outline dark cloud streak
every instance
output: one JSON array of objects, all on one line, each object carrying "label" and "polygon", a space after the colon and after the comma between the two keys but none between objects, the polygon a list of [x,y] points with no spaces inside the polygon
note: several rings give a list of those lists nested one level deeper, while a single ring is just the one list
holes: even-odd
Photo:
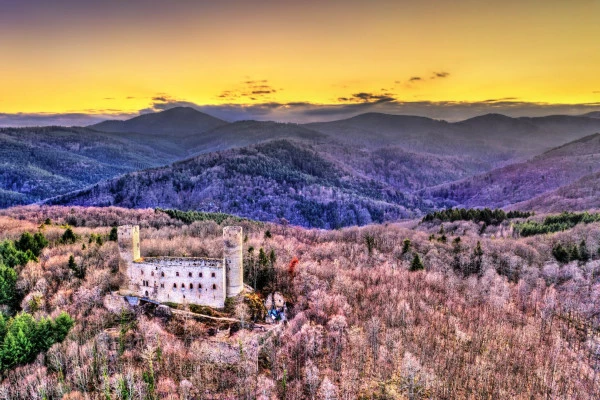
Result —
[{"label": "dark cloud streak", "polygon": [[515,97],[488,99],[476,102],[444,101],[405,101],[399,100],[389,93],[358,92],[338,100],[342,104],[317,104],[301,101],[287,103],[271,101],[266,101],[253,104],[238,104],[200,105],[163,94],[152,96],[150,105],[136,113],[122,113],[114,109],[88,110],[82,112],[58,114],[44,113],[0,113],[0,127],[13,126],[39,126],[48,125],[81,126],[90,125],[108,119],[125,119],[143,114],[162,111],[176,107],[190,107],[222,119],[230,121],[255,119],[302,123],[343,119],[367,112],[374,112],[403,115],[415,115],[451,121],[456,121],[492,112],[515,117],[524,116],[540,116],[557,114],[578,115],[600,110],[600,103],[560,104],[535,103],[520,101]]},{"label": "dark cloud streak", "polygon": [[450,73],[443,71],[439,72],[434,72],[434,73],[431,79],[444,78],[450,76]]}]

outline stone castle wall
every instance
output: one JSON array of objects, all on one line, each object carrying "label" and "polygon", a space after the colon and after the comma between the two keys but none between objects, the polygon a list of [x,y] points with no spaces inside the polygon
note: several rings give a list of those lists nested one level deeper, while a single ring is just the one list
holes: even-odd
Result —
[{"label": "stone castle wall", "polygon": [[223,308],[225,300],[225,278],[222,259],[176,258],[161,257],[159,258],[145,258],[132,263],[130,278],[135,286],[135,292],[142,296],[161,302],[169,302],[205,305],[217,308]]},{"label": "stone castle wall", "polygon": [[144,297],[160,302],[169,302],[205,305],[217,308],[224,308],[225,298],[239,294],[243,289],[242,236],[242,227],[225,227],[223,236],[224,246],[224,258],[220,259],[177,257],[154,257],[140,258],[139,230],[138,226],[123,226],[118,228],[119,240],[119,250],[123,266],[122,271],[125,279],[121,289],[121,293],[135,296]]}]

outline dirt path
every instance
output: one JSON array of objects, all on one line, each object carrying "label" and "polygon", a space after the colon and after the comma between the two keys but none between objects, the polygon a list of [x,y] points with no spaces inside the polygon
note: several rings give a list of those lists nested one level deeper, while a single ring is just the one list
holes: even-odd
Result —
[{"label": "dirt path", "polygon": [[[193,318],[204,319],[208,319],[216,321],[226,322],[239,323],[239,319],[232,318],[226,317],[216,317],[203,314],[195,313],[188,311],[173,309],[171,309],[172,313],[177,315],[188,316]],[[268,331],[277,327],[277,324],[267,324],[247,323],[247,325],[252,325],[254,330],[258,328],[267,331]]]}]

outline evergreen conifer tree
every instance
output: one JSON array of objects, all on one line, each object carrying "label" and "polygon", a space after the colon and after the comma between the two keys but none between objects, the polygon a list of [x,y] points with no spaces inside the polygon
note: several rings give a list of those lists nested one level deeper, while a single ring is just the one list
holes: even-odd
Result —
[{"label": "evergreen conifer tree", "polygon": [[415,255],[411,263],[410,270],[411,271],[417,271],[422,270],[425,268],[418,254],[415,254]]}]

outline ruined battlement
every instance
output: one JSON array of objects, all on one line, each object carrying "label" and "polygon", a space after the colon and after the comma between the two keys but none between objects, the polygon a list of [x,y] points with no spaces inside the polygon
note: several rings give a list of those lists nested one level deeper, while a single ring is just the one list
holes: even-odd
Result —
[{"label": "ruined battlement", "polygon": [[125,279],[121,289],[122,294],[144,297],[161,302],[187,303],[211,306],[217,308],[222,308],[226,298],[234,296],[243,291],[242,228],[229,226],[223,229],[223,258],[157,256],[153,257],[140,257],[139,226],[123,226],[118,228],[120,260],[120,267]]},{"label": "ruined battlement", "polygon": [[146,263],[170,265],[175,264],[182,264],[197,266],[206,266],[218,268],[223,268],[223,259],[215,258],[191,257],[158,256],[154,257],[142,257],[133,261],[133,263]]}]

